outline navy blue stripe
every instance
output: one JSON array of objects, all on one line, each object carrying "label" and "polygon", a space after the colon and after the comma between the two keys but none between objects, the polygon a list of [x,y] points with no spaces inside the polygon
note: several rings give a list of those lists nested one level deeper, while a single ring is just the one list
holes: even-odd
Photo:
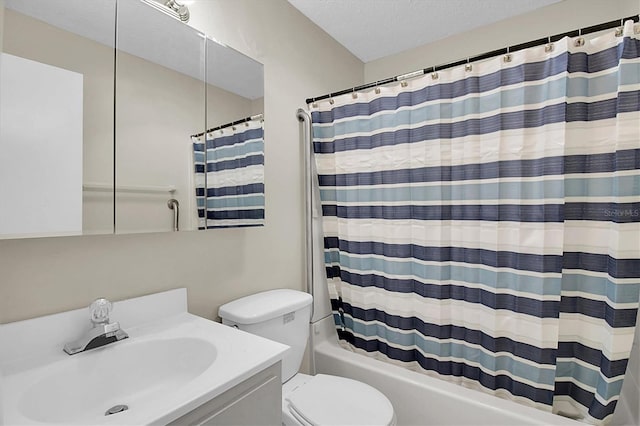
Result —
[{"label": "navy blue stripe", "polygon": [[617,259],[605,254],[598,254],[578,252],[565,252],[563,255],[564,269],[579,269],[589,271],[606,273],[610,276],[616,278],[636,278],[640,277],[640,259]]},{"label": "navy blue stripe", "polygon": [[426,323],[420,319],[415,317],[408,318],[390,314],[377,309],[369,309],[365,310],[343,302],[341,306],[347,314],[363,321],[378,321],[390,327],[405,330],[416,330],[425,336],[440,339],[454,339],[481,346],[491,352],[507,352],[519,357],[542,364],[555,365],[556,355],[556,348],[540,348],[504,337],[493,337],[480,331],[452,325],[438,325],[430,323]]},{"label": "navy blue stripe", "polygon": [[255,209],[251,210],[236,210],[214,211],[207,211],[207,219],[214,220],[241,219],[264,219],[265,215],[264,209]]},{"label": "navy blue stripe", "polygon": [[640,91],[633,91],[629,92],[620,92],[616,98],[593,102],[578,102],[567,104],[566,122],[581,121],[594,121],[613,118],[620,113],[632,112],[640,110]]},{"label": "navy blue stripe", "polygon": [[573,155],[564,157],[564,174],[585,173],[601,173],[628,170],[640,169],[640,149],[630,149],[628,150],[622,150],[610,153],[587,155]]},{"label": "navy blue stripe", "polygon": [[565,220],[579,220],[602,221],[621,223],[629,223],[640,222],[640,202],[630,203],[600,203],[593,202],[589,203],[565,203],[564,216]]},{"label": "navy blue stripe", "polygon": [[234,159],[210,163],[207,163],[207,172],[213,172],[225,170],[236,169],[256,165],[264,165],[264,154],[256,154],[250,156]]},{"label": "navy blue stripe", "polygon": [[542,222],[563,222],[563,204],[526,205],[444,205],[428,206],[414,205],[392,206],[348,206],[322,205],[323,216],[335,216],[340,218],[401,220],[405,219],[426,220],[455,220],[488,221]]},{"label": "navy blue stripe", "polygon": [[553,399],[553,391],[539,389],[516,380],[506,375],[499,374],[495,376],[485,372],[478,367],[468,365],[462,362],[446,361],[440,361],[432,358],[426,357],[418,350],[405,350],[390,346],[383,342],[376,340],[365,340],[346,332],[340,332],[339,336],[355,346],[368,352],[379,352],[392,359],[407,362],[415,361],[424,369],[444,375],[467,378],[478,382],[484,387],[491,390],[504,389],[517,396],[522,396],[534,401],[548,405],[552,405]]},{"label": "navy blue stripe", "polygon": [[219,137],[212,139],[207,139],[206,144],[206,149],[213,149],[225,146],[228,146],[244,142],[248,140],[255,139],[262,139],[263,135],[263,128],[258,128],[256,129],[251,129],[241,133],[237,133],[232,135]]},{"label": "navy blue stripe", "polygon": [[[238,228],[253,227],[257,227],[264,226],[264,224],[262,223],[259,223],[255,224],[246,224],[226,225],[208,225],[206,229],[225,228]],[[198,228],[201,229],[205,229],[203,228]]]},{"label": "navy blue stripe", "polygon": [[625,59],[638,59],[640,56],[640,40],[636,38],[625,37],[622,46],[623,51],[621,57]]},{"label": "navy blue stripe", "polygon": [[194,152],[204,152],[205,150],[205,144],[203,143],[193,143],[193,148]]},{"label": "navy blue stripe", "polygon": [[197,187],[195,188],[196,196],[199,197],[204,197],[205,193],[205,188],[201,187]]},{"label": "navy blue stripe", "polygon": [[198,174],[204,174],[205,172],[205,165],[203,164],[195,164],[195,173]]},{"label": "navy blue stripe", "polygon": [[386,206],[373,205],[355,206],[346,206],[331,204],[322,204],[323,216],[333,216],[341,218],[360,219],[375,219],[398,220],[410,219],[419,220],[459,220],[482,221],[550,222],[562,222],[566,220],[583,220],[622,223],[634,223],[640,221],[640,202],[635,203],[578,203],[527,205],[510,204],[490,205],[408,205]]},{"label": "navy blue stripe", "polygon": [[505,251],[494,251],[490,250],[459,247],[428,247],[412,244],[392,244],[373,241],[363,242],[348,241],[334,237],[328,237],[324,239],[325,249],[337,248],[341,251],[353,254],[367,255],[372,254],[395,258],[412,258],[425,261],[446,262],[452,261],[473,264],[480,264],[498,268],[504,267],[537,272],[561,272],[563,265],[562,256],[550,255],[543,255]]},{"label": "navy blue stripe", "polygon": [[621,58],[628,59],[634,59],[640,57],[639,51],[640,41],[629,37],[625,37],[622,43],[608,49],[590,54],[583,52],[570,53],[568,61],[568,71],[571,73],[579,72],[596,73],[619,65]]},{"label": "navy blue stripe", "polygon": [[566,382],[558,381],[555,385],[555,394],[569,396],[582,405],[589,408],[588,411],[591,416],[598,419],[603,419],[613,413],[617,404],[617,400],[610,401],[606,406],[601,404],[594,396],[594,394],[583,389],[571,382]]},{"label": "navy blue stripe", "polygon": [[456,300],[479,304],[495,309],[507,310],[540,318],[558,318],[559,302],[555,301],[542,301],[525,297],[520,297],[509,294],[496,294],[485,290],[447,284],[424,283],[411,279],[395,279],[373,274],[363,275],[347,271],[339,270],[339,276],[343,282],[362,287],[375,287],[399,293],[413,293],[426,298],[441,300]]},{"label": "navy blue stripe", "polygon": [[564,342],[560,341],[558,344],[558,358],[577,358],[585,362],[598,367],[603,374],[609,378],[620,376],[625,374],[628,362],[628,359],[624,359],[611,361],[601,351],[584,345],[578,342]]},{"label": "navy blue stripe", "polygon": [[640,169],[640,149],[629,149],[612,153],[584,155],[559,156],[528,160],[514,160],[465,165],[424,167],[420,168],[330,175],[319,175],[320,186],[347,186],[393,184],[419,182],[457,181],[517,177],[529,177],[575,173],[599,173],[628,170]]},{"label": "navy blue stripe", "polygon": [[605,319],[610,326],[615,328],[622,327],[634,327],[636,322],[637,313],[638,309],[614,309],[605,302],[578,297],[572,297],[562,296],[560,304],[560,311],[563,313],[575,313],[599,319]]},{"label": "navy blue stripe", "polygon": [[218,197],[234,195],[259,194],[263,194],[265,189],[263,183],[254,183],[252,184],[234,186],[214,188],[207,188],[207,197]]}]

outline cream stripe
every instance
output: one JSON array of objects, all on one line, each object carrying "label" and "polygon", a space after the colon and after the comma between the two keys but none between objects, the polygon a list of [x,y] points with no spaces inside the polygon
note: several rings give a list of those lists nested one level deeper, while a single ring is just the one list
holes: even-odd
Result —
[{"label": "cream stripe", "polygon": [[471,249],[483,249],[495,251],[510,251],[529,254],[551,254],[562,255],[564,243],[563,223],[538,223],[459,221],[386,220],[378,219],[348,219],[333,217],[324,217],[323,227],[325,236],[340,236],[356,242],[378,241],[390,244],[414,244],[426,247],[463,247]]},{"label": "cream stripe", "polygon": [[209,188],[216,188],[249,184],[259,182],[263,182],[264,178],[264,165],[254,165],[242,168],[242,173],[239,173],[237,169],[233,169],[215,172],[207,172],[207,183]]}]

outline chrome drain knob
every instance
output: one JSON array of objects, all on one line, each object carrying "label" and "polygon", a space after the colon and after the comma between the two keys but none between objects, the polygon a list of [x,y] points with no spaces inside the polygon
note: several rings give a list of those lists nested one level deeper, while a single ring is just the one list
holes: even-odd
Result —
[{"label": "chrome drain knob", "polygon": [[105,416],[114,414],[128,410],[129,407],[126,405],[122,404],[120,405],[116,405],[113,407],[112,407],[105,412]]}]

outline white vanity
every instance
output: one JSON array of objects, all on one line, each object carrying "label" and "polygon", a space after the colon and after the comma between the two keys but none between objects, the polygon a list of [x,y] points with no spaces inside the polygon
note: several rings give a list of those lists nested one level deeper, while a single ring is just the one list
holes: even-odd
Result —
[{"label": "white vanity", "polygon": [[2,404],[0,425],[27,424],[106,424],[152,424],[156,425],[171,424],[210,425],[221,424],[272,425],[281,423],[281,360],[288,347],[187,313],[186,289],[179,289],[114,303],[112,316],[129,335],[126,339],[70,356],[62,350],[65,343],[76,339],[90,328],[89,309],[81,309],[0,326],[0,370],[2,374]]}]

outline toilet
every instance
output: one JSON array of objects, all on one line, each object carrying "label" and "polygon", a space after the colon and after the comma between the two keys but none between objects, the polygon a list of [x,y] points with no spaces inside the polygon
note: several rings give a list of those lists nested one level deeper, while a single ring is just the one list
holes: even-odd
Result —
[{"label": "toilet", "polygon": [[282,360],[282,404],[283,424],[300,426],[346,425],[395,426],[395,413],[389,400],[378,390],[362,382],[342,377],[320,374],[314,376],[298,373],[305,350],[309,334],[309,323],[311,316],[312,297],[307,293],[286,289],[279,289],[259,293],[235,300],[220,307],[219,312],[223,324],[288,345],[290,348]]}]

